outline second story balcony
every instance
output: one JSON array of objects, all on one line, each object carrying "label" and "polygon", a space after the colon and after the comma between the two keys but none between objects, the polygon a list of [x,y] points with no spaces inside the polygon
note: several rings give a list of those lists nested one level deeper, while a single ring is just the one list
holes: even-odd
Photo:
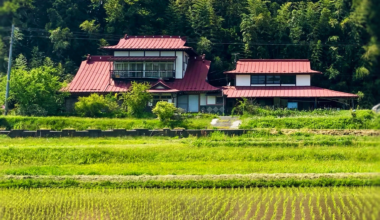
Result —
[{"label": "second story balcony", "polygon": [[171,78],[175,78],[175,62],[156,62],[142,61],[140,62],[114,62],[113,65],[114,68],[111,71],[111,77],[116,79],[141,78],[151,78],[156,79]]},{"label": "second story balcony", "polygon": [[113,78],[118,78],[123,79],[130,78],[155,78],[159,79],[166,78],[174,78],[175,76],[175,70],[169,71],[149,71],[139,70],[141,71],[135,70],[111,70],[112,79]]}]

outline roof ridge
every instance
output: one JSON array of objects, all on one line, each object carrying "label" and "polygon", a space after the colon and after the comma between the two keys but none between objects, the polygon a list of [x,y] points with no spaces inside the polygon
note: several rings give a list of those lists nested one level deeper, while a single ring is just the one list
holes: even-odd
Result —
[{"label": "roof ridge", "polygon": [[155,39],[165,38],[180,39],[186,41],[187,37],[186,36],[172,35],[134,35],[130,36],[126,34],[124,37],[124,39],[142,38],[157,38]]},{"label": "roof ridge", "polygon": [[241,62],[265,62],[263,61],[268,62],[288,62],[292,61],[305,62],[310,62],[310,60],[308,59],[239,59],[238,62],[240,61]]}]

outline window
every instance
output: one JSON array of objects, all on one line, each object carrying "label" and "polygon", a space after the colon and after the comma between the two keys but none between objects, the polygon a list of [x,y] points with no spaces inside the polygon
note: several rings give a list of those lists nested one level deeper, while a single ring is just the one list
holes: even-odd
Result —
[{"label": "window", "polygon": [[207,105],[212,105],[216,104],[216,96],[207,96]]},{"label": "window", "polygon": [[266,79],[266,83],[269,84],[280,84],[280,76],[270,75],[268,75]]},{"label": "window", "polygon": [[281,84],[296,84],[296,76],[294,75],[285,75],[281,76]]},{"label": "window", "polygon": [[128,63],[126,62],[115,62],[114,65],[114,69],[117,70],[128,70]]},{"label": "window", "polygon": [[216,97],[216,104],[218,105],[222,105],[223,103],[223,97]]},{"label": "window", "polygon": [[265,84],[265,75],[251,75],[251,84]]},{"label": "window", "polygon": [[165,94],[167,95],[159,95],[153,96],[153,98],[152,105],[154,106],[156,105],[158,101],[165,101],[171,103],[173,103],[173,99],[171,95]]},{"label": "window", "polygon": [[136,63],[132,62],[130,63],[129,64],[129,70],[132,71],[143,71],[143,63]]}]

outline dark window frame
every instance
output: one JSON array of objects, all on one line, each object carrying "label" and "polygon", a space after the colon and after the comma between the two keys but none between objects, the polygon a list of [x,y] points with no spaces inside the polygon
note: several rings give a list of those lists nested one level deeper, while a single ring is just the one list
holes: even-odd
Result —
[{"label": "dark window frame", "polygon": [[[291,85],[289,84],[294,85],[292,84],[296,85],[296,75],[282,75],[281,78],[281,86],[282,84],[286,84]],[[294,84],[293,81],[291,83],[287,82],[283,82],[284,77],[292,77],[292,80],[293,80],[294,80]]]},{"label": "dark window frame", "polygon": [[[266,75],[266,84],[272,85],[276,84],[277,86],[277,84],[281,85],[281,76],[279,75]],[[267,78],[272,77],[273,77],[273,80],[270,80]],[[277,78],[278,78],[278,81],[274,80]]]},{"label": "dark window frame", "polygon": [[[251,75],[250,80],[250,84],[253,85],[251,84],[260,85],[265,85],[266,83],[266,75]],[[257,77],[258,78],[256,82],[255,80],[255,83],[254,83],[252,78],[254,77]],[[262,82],[264,83],[260,83],[260,82],[262,79],[259,78],[263,78],[264,81]]]}]

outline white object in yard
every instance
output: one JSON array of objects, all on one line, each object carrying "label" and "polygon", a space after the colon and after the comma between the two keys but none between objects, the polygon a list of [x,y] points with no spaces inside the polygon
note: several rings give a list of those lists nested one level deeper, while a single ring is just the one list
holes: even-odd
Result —
[{"label": "white object in yard", "polygon": [[239,129],[239,127],[242,122],[239,120],[238,121],[234,121],[231,126],[230,129]]},{"label": "white object in yard", "polygon": [[377,113],[380,113],[380,104],[376,105],[371,109]]},{"label": "white object in yard", "polygon": [[217,123],[219,119],[213,119],[212,118],[211,125],[215,125]]}]

